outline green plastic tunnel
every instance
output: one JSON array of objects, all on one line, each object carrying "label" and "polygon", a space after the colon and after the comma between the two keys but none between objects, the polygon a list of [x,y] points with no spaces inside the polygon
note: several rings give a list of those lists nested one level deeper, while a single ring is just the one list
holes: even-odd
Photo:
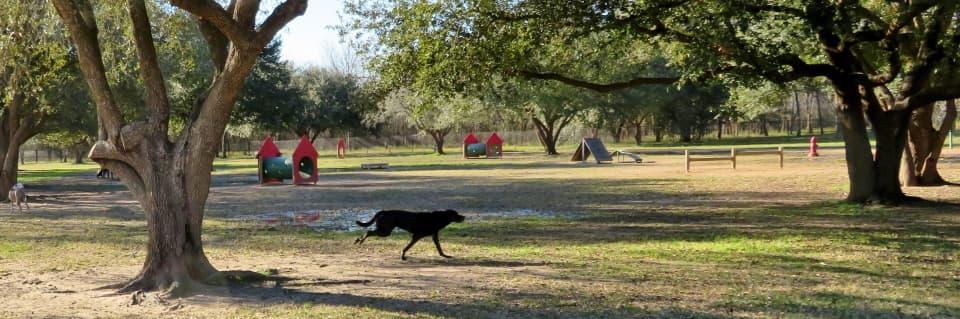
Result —
[{"label": "green plastic tunnel", "polygon": [[486,154],[486,144],[482,143],[477,143],[475,144],[468,144],[466,148],[466,155],[469,156],[485,156]]},{"label": "green plastic tunnel", "polygon": [[271,158],[267,158],[263,160],[263,177],[269,179],[280,179],[280,180],[293,178],[293,166],[292,159],[287,157],[273,157]]}]

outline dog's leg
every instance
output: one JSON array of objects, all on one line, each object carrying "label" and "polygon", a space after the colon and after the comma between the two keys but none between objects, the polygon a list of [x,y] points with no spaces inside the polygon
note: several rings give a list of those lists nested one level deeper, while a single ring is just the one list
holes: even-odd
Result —
[{"label": "dog's leg", "polygon": [[412,239],[408,245],[403,249],[401,257],[402,260],[406,260],[405,253],[418,241],[424,236],[413,235]]},{"label": "dog's leg", "polygon": [[372,231],[367,231],[357,239],[355,240],[355,244],[362,244]]},{"label": "dog's leg", "polygon": [[439,242],[438,233],[434,233],[432,236],[434,242],[438,252],[440,256],[447,258],[452,258],[452,256],[445,255],[443,251]]},{"label": "dog's leg", "polygon": [[355,244],[362,244],[366,238],[372,235],[380,237],[386,237],[390,235],[393,229],[394,228],[382,228],[378,227],[372,230],[365,232],[363,236],[355,241]]}]

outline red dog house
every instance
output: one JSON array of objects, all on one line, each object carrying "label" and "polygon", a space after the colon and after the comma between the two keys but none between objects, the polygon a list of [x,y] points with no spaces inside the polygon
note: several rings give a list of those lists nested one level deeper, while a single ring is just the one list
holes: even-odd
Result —
[{"label": "red dog house", "polygon": [[306,136],[302,136],[298,145],[293,154],[293,160],[297,167],[296,171],[293,175],[294,184],[304,184],[311,183],[316,184],[318,180],[317,171],[317,161],[318,153]]},{"label": "red dog house", "polygon": [[486,143],[486,158],[501,158],[503,150],[503,141],[495,132],[487,139]]},{"label": "red dog house", "polygon": [[476,138],[472,133],[468,133],[463,142],[463,157],[466,158],[475,158],[479,156],[479,154],[474,154],[468,153],[468,148],[470,145],[479,144],[479,139]]}]

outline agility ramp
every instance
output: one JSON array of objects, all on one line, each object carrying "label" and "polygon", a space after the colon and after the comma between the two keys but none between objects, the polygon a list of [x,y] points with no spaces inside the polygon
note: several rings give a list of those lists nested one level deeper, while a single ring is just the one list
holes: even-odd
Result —
[{"label": "agility ramp", "polygon": [[577,161],[586,162],[587,158],[592,155],[598,164],[603,163],[612,163],[613,159],[603,143],[599,138],[584,138],[574,153],[571,161]]}]

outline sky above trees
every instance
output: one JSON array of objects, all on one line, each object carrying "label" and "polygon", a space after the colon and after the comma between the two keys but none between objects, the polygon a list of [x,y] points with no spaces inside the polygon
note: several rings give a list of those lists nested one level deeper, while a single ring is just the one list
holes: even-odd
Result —
[{"label": "sky above trees", "polygon": [[330,28],[339,24],[338,12],[342,9],[342,0],[312,0],[304,16],[291,22],[279,35],[282,41],[281,57],[295,66],[302,66],[313,65],[321,67],[331,67],[331,53],[334,57],[348,47],[341,43],[337,31]]}]

